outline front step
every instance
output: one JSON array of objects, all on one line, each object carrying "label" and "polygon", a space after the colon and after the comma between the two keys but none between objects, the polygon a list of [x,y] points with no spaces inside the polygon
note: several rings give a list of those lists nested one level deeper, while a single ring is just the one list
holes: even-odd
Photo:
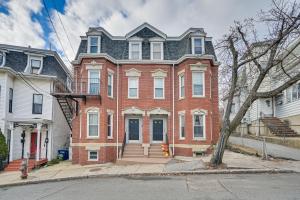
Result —
[{"label": "front step", "polygon": [[161,145],[163,144],[151,144],[149,149],[149,153],[148,157],[151,158],[166,158],[163,154],[162,148]]},{"label": "front step", "polygon": [[275,117],[266,117],[262,119],[262,121],[268,128],[271,132],[273,134],[280,137],[295,137],[299,136],[295,131],[290,128],[287,124],[283,122],[279,119]]},{"label": "front step", "polygon": [[144,150],[141,144],[126,144],[123,155],[123,158],[129,158],[140,157],[144,157]]}]

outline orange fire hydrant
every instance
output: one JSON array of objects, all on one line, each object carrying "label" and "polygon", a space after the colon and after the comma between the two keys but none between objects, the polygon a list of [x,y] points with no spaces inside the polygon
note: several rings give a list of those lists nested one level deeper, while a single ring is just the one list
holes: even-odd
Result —
[{"label": "orange fire hydrant", "polygon": [[27,159],[23,159],[21,165],[20,169],[21,173],[21,179],[27,179],[28,175],[28,168]]}]

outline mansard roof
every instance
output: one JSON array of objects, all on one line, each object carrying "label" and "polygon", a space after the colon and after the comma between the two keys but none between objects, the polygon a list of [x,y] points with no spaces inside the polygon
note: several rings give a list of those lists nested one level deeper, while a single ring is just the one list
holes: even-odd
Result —
[{"label": "mansard roof", "polygon": [[177,60],[185,55],[192,54],[191,47],[191,37],[204,37],[205,45],[205,54],[213,56],[216,61],[216,57],[211,37],[207,37],[205,32],[203,28],[190,28],[183,33],[179,36],[169,36],[164,33],[148,23],[144,23],[123,36],[114,36],[112,35],[102,27],[90,27],[88,31],[85,36],[81,36],[81,41],[74,61],[78,60],[79,55],[81,54],[87,53],[87,44],[88,46],[87,36],[101,36],[100,52],[106,54],[114,59],[119,60],[128,60],[129,48],[128,42],[133,38],[137,38],[137,37],[142,39],[142,60],[150,60],[150,41],[155,40],[161,39],[164,43],[163,48],[164,56],[164,60]]}]

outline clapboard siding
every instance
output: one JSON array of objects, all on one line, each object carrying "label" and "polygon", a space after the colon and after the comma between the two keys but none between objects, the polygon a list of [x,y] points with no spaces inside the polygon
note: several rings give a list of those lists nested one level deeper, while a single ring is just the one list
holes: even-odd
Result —
[{"label": "clapboard siding", "polygon": [[282,118],[285,117],[291,116],[300,115],[300,100],[298,100],[293,102],[287,103],[282,104],[284,105],[277,105],[276,108],[276,117]]},{"label": "clapboard siding", "polygon": [[[24,80],[20,79],[15,79],[14,87],[14,91],[13,110],[14,118],[27,118],[25,119],[34,118],[40,118],[45,119],[52,120],[52,104],[53,98],[50,94],[50,90],[51,82],[50,80],[45,80],[31,79],[30,82],[38,91],[36,91],[31,87],[25,84]],[[43,95],[43,103],[42,114],[32,114],[32,112],[33,94],[37,94],[39,93]]]}]

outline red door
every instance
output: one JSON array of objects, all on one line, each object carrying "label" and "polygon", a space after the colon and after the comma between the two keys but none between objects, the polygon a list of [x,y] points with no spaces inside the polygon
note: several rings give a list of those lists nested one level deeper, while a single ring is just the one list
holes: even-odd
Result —
[{"label": "red door", "polygon": [[35,158],[37,149],[37,134],[38,133],[34,132],[32,133],[31,134],[30,152],[30,158]]}]

